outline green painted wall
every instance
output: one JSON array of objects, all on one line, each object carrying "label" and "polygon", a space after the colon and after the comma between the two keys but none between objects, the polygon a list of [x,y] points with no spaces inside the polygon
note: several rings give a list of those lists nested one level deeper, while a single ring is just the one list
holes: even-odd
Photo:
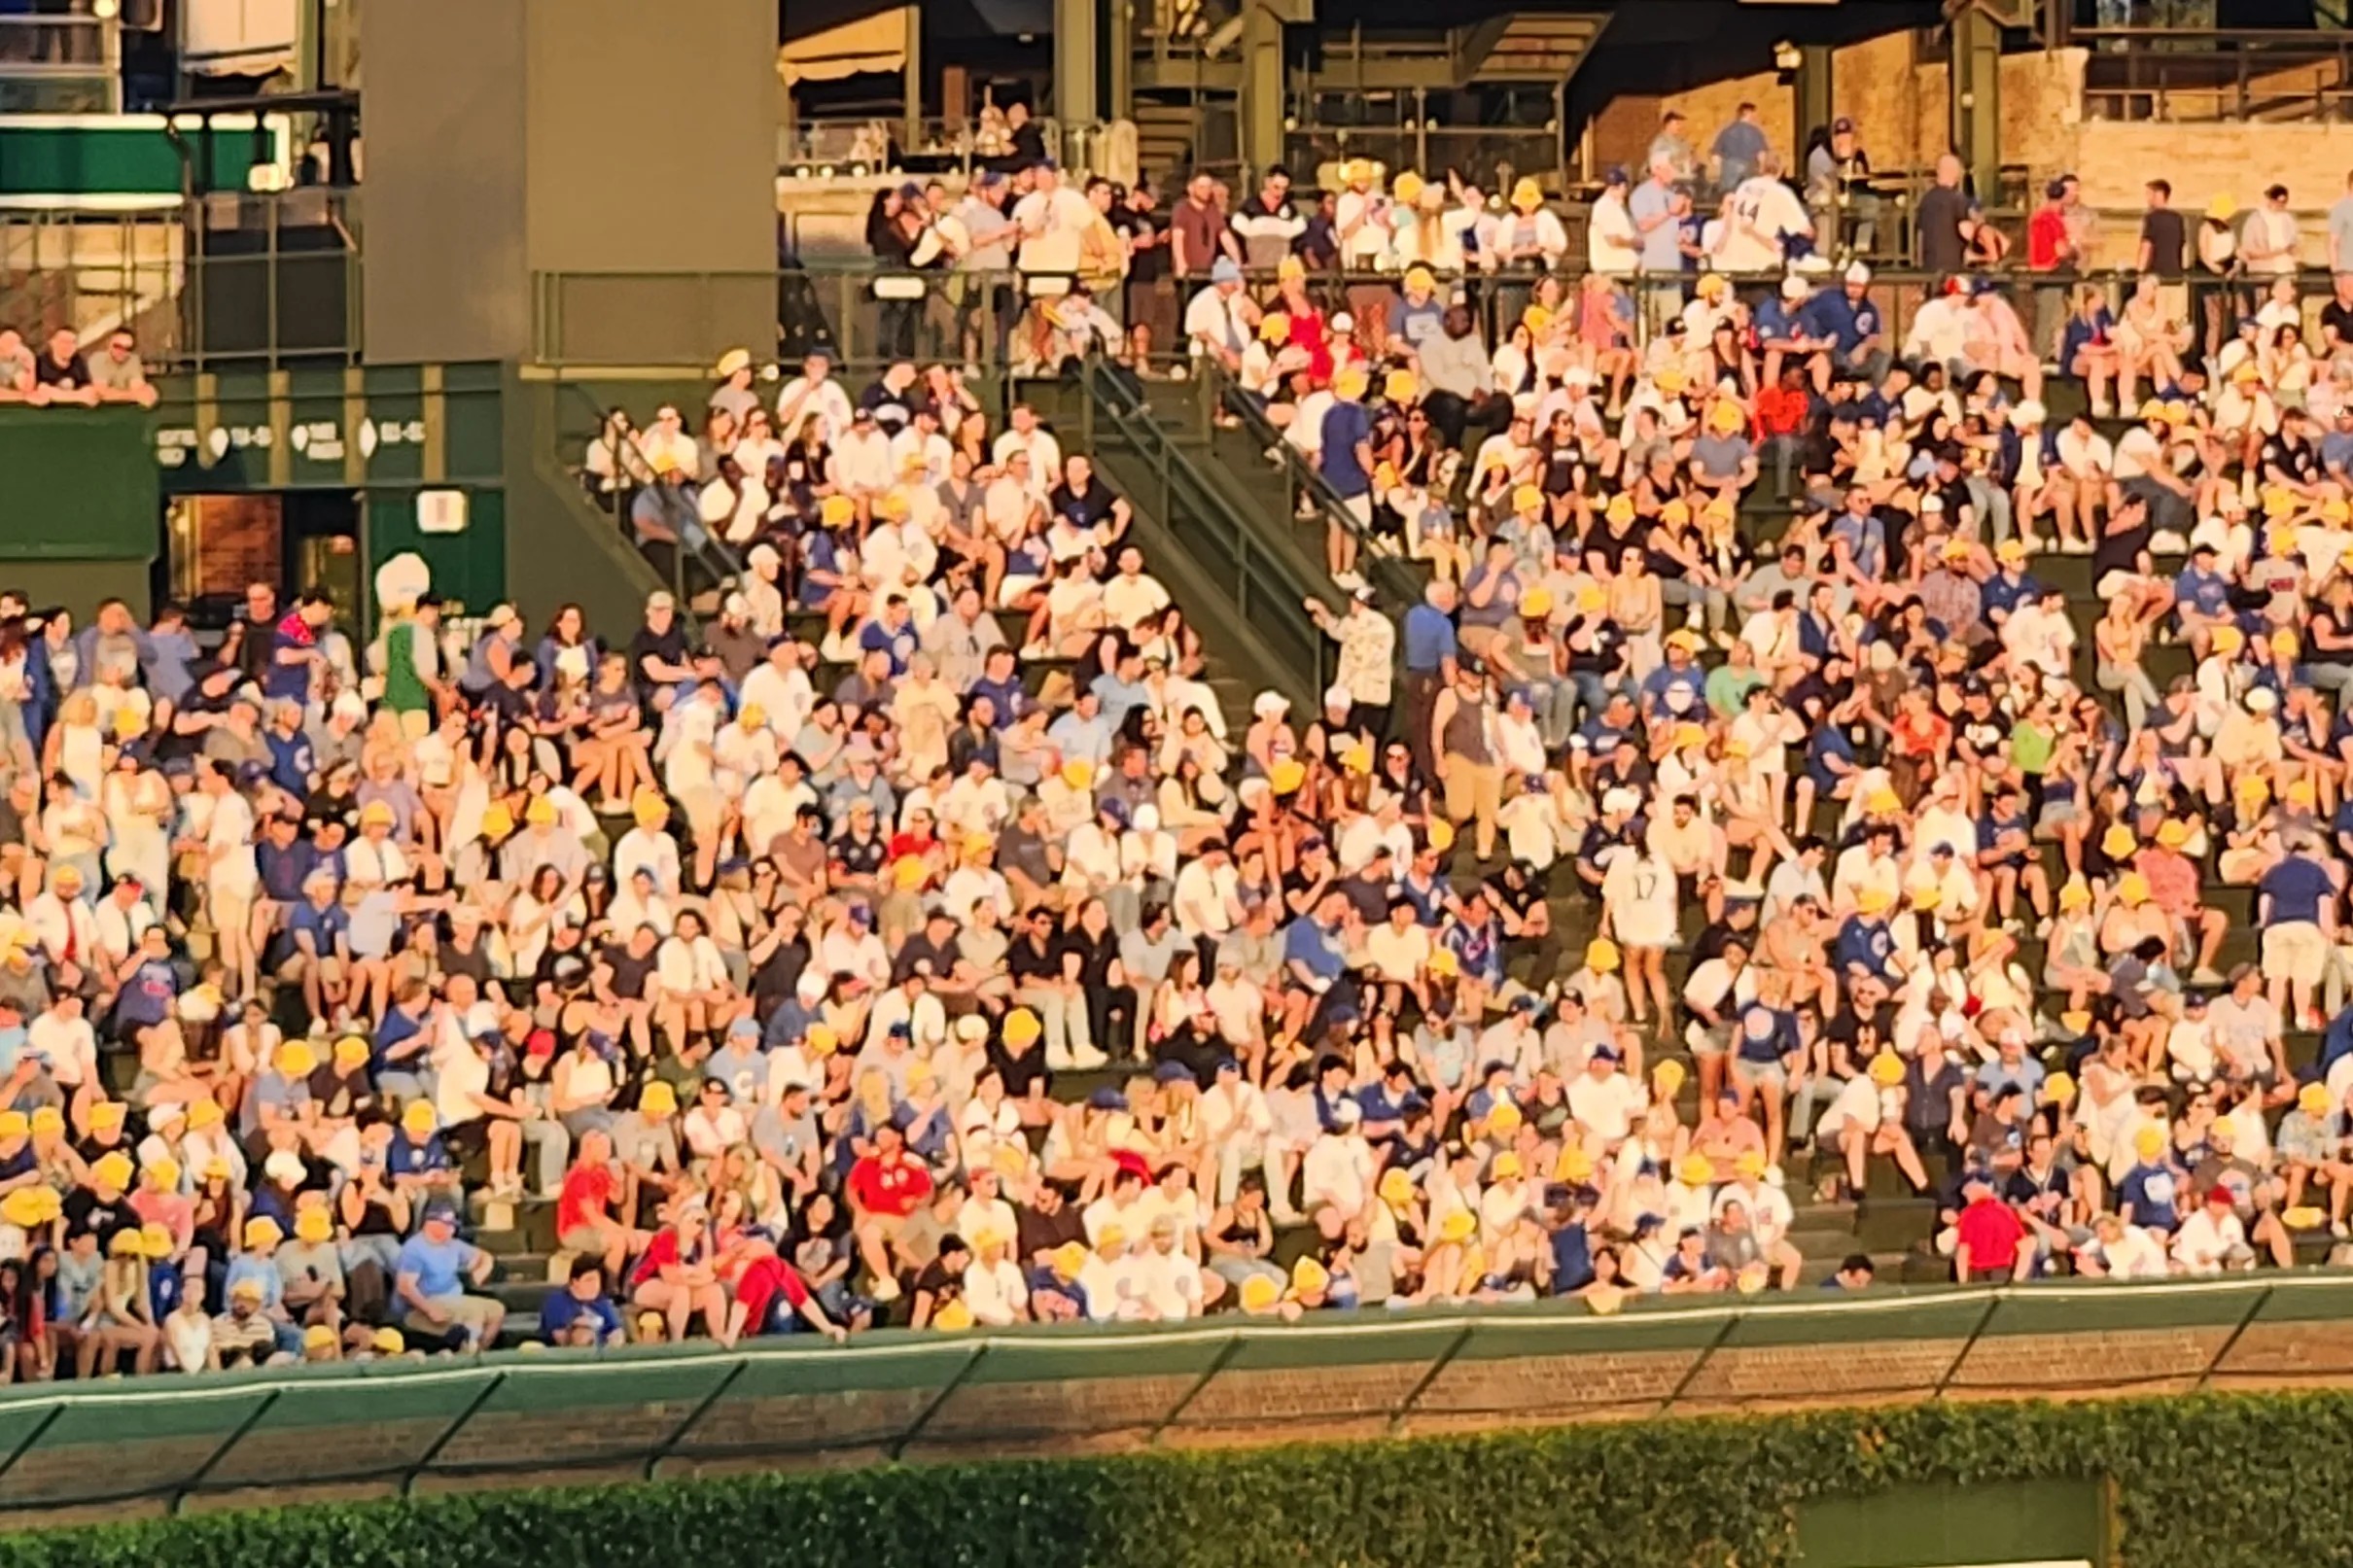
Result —
[{"label": "green painted wall", "polygon": [[151,561],[158,547],[158,485],[157,467],[148,457],[149,413],[135,408],[18,407],[0,407],[0,562],[28,559]]},{"label": "green painted wall", "polygon": [[169,493],[233,493],[281,489],[497,484],[503,466],[502,368],[495,364],[381,366],[303,366],[272,371],[261,367],[164,378],[153,436],[163,488]]},{"label": "green painted wall", "polygon": [[88,621],[97,605],[110,598],[120,598],[130,606],[135,615],[145,618],[152,606],[150,564],[142,561],[107,560],[81,561],[40,560],[0,562],[0,588],[20,591],[32,607],[62,606],[74,615],[77,625]]},{"label": "green painted wall", "polygon": [[468,501],[467,527],[459,533],[422,533],[417,526],[417,508],[414,492],[369,490],[365,503],[365,531],[370,579],[382,561],[404,551],[414,551],[431,566],[435,590],[451,603],[451,614],[480,614],[508,595],[509,577],[504,492],[494,487],[462,487]]},{"label": "green painted wall", "polygon": [[199,161],[200,180],[216,191],[245,191],[256,163],[292,165],[287,117],[271,115],[258,136],[251,116],[223,116],[208,134],[195,117],[186,117],[175,132],[160,115],[90,116],[0,116],[0,197],[149,197],[176,204],[184,192],[183,146]]},{"label": "green painted wall", "polygon": [[[597,422],[597,401],[578,389],[540,379],[524,380],[517,374],[508,395],[507,533],[511,597],[529,624],[538,625],[564,603],[579,603],[593,626],[631,627],[638,623],[646,595],[664,584],[619,528],[588,502],[565,466],[577,463]],[[614,399],[636,411],[641,406],[636,395]]]}]

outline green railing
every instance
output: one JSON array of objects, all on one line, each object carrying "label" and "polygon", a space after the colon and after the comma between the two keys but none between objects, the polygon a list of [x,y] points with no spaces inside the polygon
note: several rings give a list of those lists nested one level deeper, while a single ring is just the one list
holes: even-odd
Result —
[{"label": "green railing", "polygon": [[61,326],[79,331],[88,343],[121,327],[133,331],[150,370],[210,371],[237,366],[356,363],[360,357],[362,301],[356,205],[348,192],[308,188],[274,195],[237,194],[201,197],[168,214],[67,215],[40,212],[0,216],[0,317],[36,344]]},{"label": "green railing", "polygon": [[[1086,366],[1081,438],[1083,449],[1101,453],[1106,441],[1111,442],[1114,476],[1140,507],[1162,526],[1233,611],[1238,625],[1262,645],[1266,657],[1259,661],[1297,704],[1314,705],[1336,672],[1336,649],[1305,608],[1309,597],[1330,605],[1329,582],[1302,572],[1286,548],[1271,546],[1257,526],[1231,504],[1153,416],[1141,384],[1122,368],[1097,359]],[[1133,454],[1133,463],[1117,463],[1117,446]]]},{"label": "green railing", "polygon": [[[731,544],[705,528],[699,540],[685,536],[676,545],[639,541],[631,512],[641,485],[635,478],[630,484],[602,493],[579,484],[579,493],[610,528],[664,577],[680,606],[690,610],[697,591],[723,586],[743,574],[744,562]],[[590,439],[601,439],[608,410],[598,404],[588,389],[578,382],[559,379],[550,384],[557,402],[555,413],[559,430],[574,436],[584,426]],[[577,485],[586,439],[557,453],[557,464]]]},{"label": "green railing", "polygon": [[1055,284],[1013,272],[892,272],[869,264],[840,263],[788,268],[778,272],[628,273],[545,272],[535,275],[532,344],[534,362],[552,366],[712,364],[729,348],[745,347],[763,360],[779,355],[790,362],[820,349],[851,367],[870,367],[904,358],[994,368],[1008,360],[1010,335],[1018,324],[1017,304],[1032,288],[1059,291]]},{"label": "green railing", "polygon": [[1219,374],[1209,379],[1221,409],[1254,439],[1275,453],[1285,486],[1286,515],[1309,509],[1325,528],[1337,527],[1353,538],[1358,545],[1357,575],[1378,592],[1382,609],[1400,615],[1422,598],[1423,576],[1384,544],[1377,548],[1374,537],[1349,510],[1333,487],[1268,419],[1259,403]]},{"label": "green railing", "polygon": [[1169,1327],[1037,1327],[977,1335],[879,1333],[838,1349],[809,1335],[722,1353],[686,1347],[498,1354],[466,1364],[386,1363],[0,1390],[0,1520],[17,1523],[139,1502],[172,1506],[247,1491],[279,1503],[312,1492],[402,1492],[483,1478],[599,1480],[755,1462],[784,1465],[1198,1446],[1831,1405],[2344,1384],[2353,1378],[2353,1277],[2310,1275],[2241,1280],[1651,1303],[1606,1317],[1572,1303],[1425,1314],[1323,1314],[1302,1323],[1234,1317]]},{"label": "green railing", "polygon": [[[776,273],[540,273],[534,279],[533,358],[552,366],[649,365],[707,366],[730,347],[791,365],[807,352],[823,348],[849,371],[863,373],[897,359],[959,365],[994,379],[1029,374],[1039,366],[1040,331],[1034,304],[1068,291],[1068,274],[889,270],[856,260],[814,262]],[[1573,235],[1568,263],[1549,272],[1520,269],[1439,279],[1443,291],[1461,290],[1490,346],[1507,335],[1544,283],[1558,283],[1563,308],[1573,310],[1584,273],[1582,242]],[[2096,286],[2113,309],[2121,306],[2133,284],[2130,270],[2033,274],[2014,265],[1988,273],[1991,289],[2012,303],[2037,347],[2048,359],[2074,287]],[[2195,326],[2227,331],[2237,315],[2254,313],[2272,279],[2198,272],[2189,278]],[[1890,347],[1900,347],[1920,303],[1945,283],[1941,276],[1899,264],[1876,268],[1868,293],[1881,314]],[[1616,280],[1632,297],[1632,330],[1644,342],[1694,275],[1678,271],[1661,275],[1631,274]],[[1367,291],[1396,292],[1402,282],[1395,272],[1311,273],[1308,288],[1327,312],[1367,307]],[[2328,273],[2308,268],[2295,277],[2299,296],[2313,310],[2332,295]],[[1124,287],[1100,291],[1096,301],[1115,320],[1125,316]],[[1778,283],[1778,273],[1733,280],[1745,292],[1757,295]],[[1187,361],[1184,343],[1156,345],[1156,365]],[[1272,272],[1249,274],[1252,289],[1272,297]],[[1818,287],[1842,287],[1835,267],[1818,275]],[[1193,291],[1180,285],[1179,308]]]}]

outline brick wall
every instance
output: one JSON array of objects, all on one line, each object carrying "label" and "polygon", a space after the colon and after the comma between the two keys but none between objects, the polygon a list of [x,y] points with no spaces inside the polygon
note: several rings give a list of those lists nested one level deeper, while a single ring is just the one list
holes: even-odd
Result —
[{"label": "brick wall", "polygon": [[[1948,148],[1950,138],[1947,64],[1940,51],[1919,52],[1914,33],[1905,30],[1843,47],[1834,52],[1832,97],[1837,113],[1855,120],[1862,144],[1879,167],[1927,164]],[[2068,154],[2080,98],[2085,52],[2069,51],[2005,56],[2002,68],[2002,136],[2005,160],[2055,168]],[[1693,121],[1694,136],[1703,147],[1742,101],[1757,102],[1764,126],[1776,147],[1787,148],[1793,132],[1794,95],[1774,73],[1761,73],[1704,85],[1672,99]],[[1642,140],[1632,149],[1637,158],[1660,111],[1660,99],[1642,98],[1611,105],[1596,127],[1598,144],[1604,123],[1614,131],[1639,124]]]},{"label": "brick wall", "polygon": [[[2090,204],[2113,216],[2100,231],[2092,261],[2103,266],[2129,264],[2146,177],[2160,170],[2173,184],[2176,207],[2197,213],[2215,194],[2228,194],[2243,210],[2274,180],[2288,185],[2303,229],[2307,263],[2326,264],[2324,213],[2346,191],[2353,168],[2353,123],[2183,123],[2084,120],[2081,110],[2086,52],[2067,50],[2006,56],[2002,62],[2001,141],[2004,163],[2024,166],[2030,191],[2059,172],[2077,173]],[[1855,120],[1863,145],[1878,167],[1926,166],[1949,145],[1949,71],[1941,52],[1919,52],[1914,32],[1900,32],[1844,47],[1835,53],[1833,101],[1838,112]],[[1703,149],[1742,101],[1754,101],[1773,144],[1786,149],[1792,135],[1793,94],[1772,72],[1710,83],[1667,98],[1633,94],[1611,102],[1595,122],[1594,142],[1600,161],[1639,166],[1663,108],[1671,103],[1690,117],[1693,139]]]},{"label": "brick wall", "polygon": [[[2084,181],[2087,200],[2097,207],[2137,210],[2143,201],[2141,182],[2159,171],[2172,183],[2175,206],[2196,213],[2216,194],[2229,194],[2242,208],[2255,203],[2264,188],[2276,181],[2289,186],[2292,205],[2300,216],[2307,263],[2326,263],[2324,211],[2346,192],[2348,171],[2353,169],[2353,124],[2180,124],[2086,122],[2074,127],[2068,164]],[[2123,264],[2132,236],[2123,225],[2113,225],[2098,260],[2102,264]]]}]

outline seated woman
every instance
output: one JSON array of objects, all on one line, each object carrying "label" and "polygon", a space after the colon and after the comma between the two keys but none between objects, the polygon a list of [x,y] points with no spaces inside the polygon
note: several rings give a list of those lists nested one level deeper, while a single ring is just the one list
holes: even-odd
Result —
[{"label": "seated woman", "polygon": [[2077,291],[2074,307],[2061,331],[2059,363],[2064,373],[2079,378],[2086,384],[2092,417],[2104,419],[2115,413],[2114,394],[2121,366],[2115,321],[2097,285],[2085,285]]},{"label": "seated woman", "polygon": [[2193,337],[2187,322],[2178,319],[2167,309],[2161,280],[2153,272],[2138,276],[2115,331],[2118,360],[2118,407],[2133,407],[2136,383],[2145,377],[2156,394],[2178,384],[2182,371],[2182,357]]}]

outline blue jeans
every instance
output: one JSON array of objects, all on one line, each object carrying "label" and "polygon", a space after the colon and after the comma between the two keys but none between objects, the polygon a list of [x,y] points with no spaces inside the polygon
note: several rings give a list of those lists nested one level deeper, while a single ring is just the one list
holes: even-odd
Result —
[{"label": "blue jeans", "polygon": [[1529,699],[1533,717],[1548,751],[1558,749],[1566,744],[1578,721],[1579,693],[1574,685],[1565,678],[1536,678],[1527,680],[1523,687]]},{"label": "blue jeans", "polygon": [[1597,672],[1571,672],[1568,677],[1573,688],[1572,724],[1580,724],[1599,714],[1608,701],[1610,690],[1603,677]]}]

